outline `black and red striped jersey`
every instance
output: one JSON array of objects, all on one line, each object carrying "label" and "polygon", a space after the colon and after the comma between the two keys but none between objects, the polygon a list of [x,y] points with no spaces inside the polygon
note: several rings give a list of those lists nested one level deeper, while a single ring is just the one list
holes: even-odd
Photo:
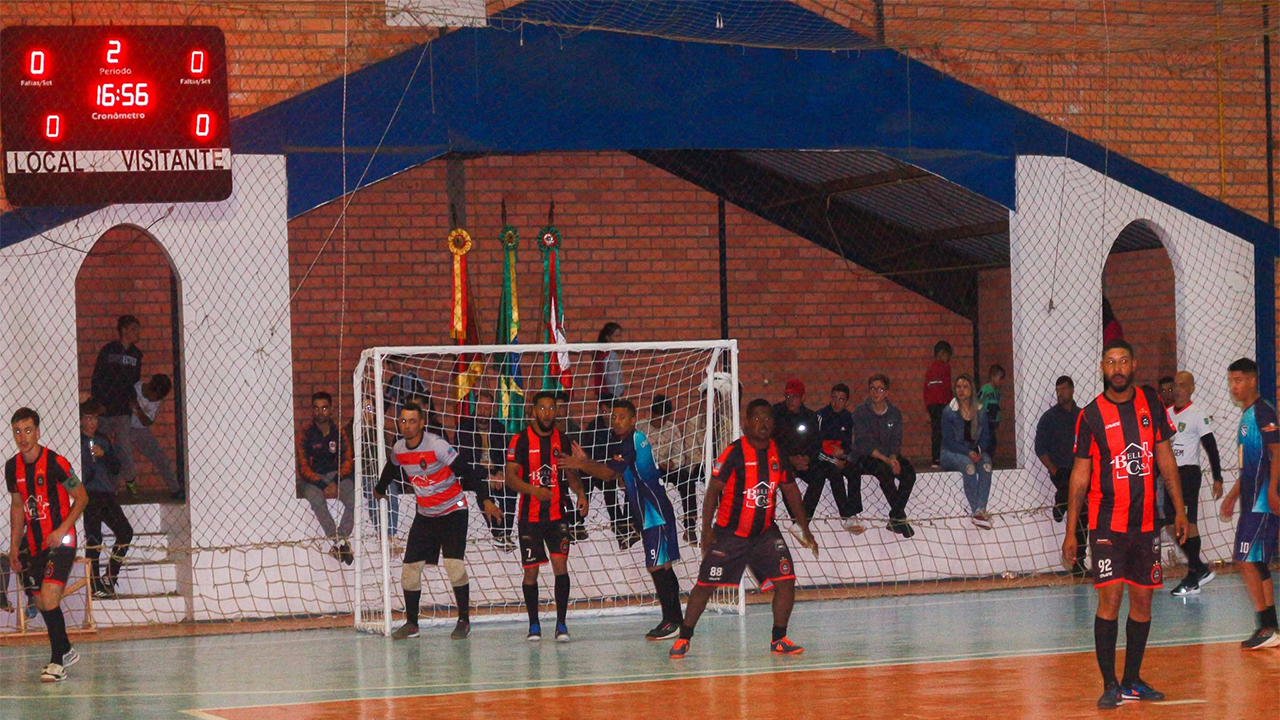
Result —
[{"label": "black and red striped jersey", "polygon": [[565,519],[565,507],[567,483],[564,478],[564,471],[559,462],[564,445],[563,437],[557,428],[545,436],[538,434],[531,426],[513,437],[506,454],[506,462],[520,464],[523,474],[522,479],[531,485],[551,489],[553,497],[545,502],[527,494],[519,494],[518,520],[523,523],[553,522]]},{"label": "black and red striped jersey", "polygon": [[1080,412],[1076,427],[1075,457],[1092,460],[1091,480],[1088,496],[1090,529],[1104,528],[1116,532],[1153,531],[1157,524],[1155,448],[1157,443],[1171,440],[1174,433],[1165,410],[1154,389],[1139,386],[1129,402],[1115,403],[1101,394]]},{"label": "black and red striped jersey", "polygon": [[714,465],[713,477],[726,483],[716,513],[716,527],[732,531],[738,537],[757,537],[775,525],[776,492],[782,484],[794,482],[790,466],[772,440],[765,451],[754,448],[744,437],[730,444],[721,454]]},{"label": "black and red striped jersey", "polygon": [[[25,511],[27,547],[31,553],[36,553],[43,549],[45,540],[66,518],[72,507],[70,492],[80,485],[80,481],[66,458],[43,446],[35,463],[25,463],[19,454],[8,460],[5,466],[5,481],[9,493],[18,495]],[[75,547],[75,530],[74,525],[69,532],[70,538],[64,545]]]}]

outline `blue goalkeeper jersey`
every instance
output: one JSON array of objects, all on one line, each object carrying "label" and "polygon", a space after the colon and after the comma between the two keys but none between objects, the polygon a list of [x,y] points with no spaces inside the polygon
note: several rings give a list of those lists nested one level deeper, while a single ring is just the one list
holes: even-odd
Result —
[{"label": "blue goalkeeper jersey", "polygon": [[674,510],[661,482],[661,474],[654,460],[651,446],[643,432],[633,431],[629,437],[615,440],[610,450],[610,457],[606,464],[611,468],[622,473],[625,486],[625,491],[634,523],[640,529],[647,529],[674,522]]},{"label": "blue goalkeeper jersey", "polygon": [[1270,513],[1267,495],[1267,488],[1271,471],[1271,459],[1268,446],[1280,443],[1280,429],[1277,425],[1277,412],[1270,404],[1259,398],[1242,414],[1237,437],[1240,450],[1241,467],[1239,485],[1239,499],[1241,512]]}]

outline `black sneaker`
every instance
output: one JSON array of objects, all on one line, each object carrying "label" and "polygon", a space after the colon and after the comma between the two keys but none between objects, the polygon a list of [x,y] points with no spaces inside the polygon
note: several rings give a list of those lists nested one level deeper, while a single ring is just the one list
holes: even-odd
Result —
[{"label": "black sneaker", "polygon": [[909,539],[915,535],[915,531],[909,523],[904,520],[899,522],[899,532],[904,538]]},{"label": "black sneaker", "polygon": [[469,637],[470,631],[470,622],[466,619],[459,618],[455,627],[450,636],[452,640],[461,640]]},{"label": "black sneaker", "polygon": [[1106,685],[1103,693],[1097,702],[1097,708],[1101,710],[1107,710],[1116,709],[1121,706],[1122,699],[1122,695],[1119,683],[1111,682]]},{"label": "black sneaker", "polygon": [[1280,636],[1274,628],[1260,628],[1255,631],[1251,637],[1241,642],[1241,648],[1249,650],[1257,650],[1280,646]]},{"label": "black sneaker", "polygon": [[664,621],[644,635],[647,641],[657,641],[671,639],[678,637],[680,630],[680,624],[674,622]]},{"label": "black sneaker", "polygon": [[97,599],[116,599],[116,594],[112,584],[103,580],[96,580],[93,584],[93,596]]},{"label": "black sneaker", "polygon": [[1171,595],[1175,597],[1183,597],[1191,595],[1199,594],[1200,590],[1196,573],[1190,573],[1171,591]]},{"label": "black sneaker", "polygon": [[1152,701],[1161,701],[1165,699],[1165,694],[1156,690],[1143,680],[1139,679],[1132,682],[1121,683],[1121,698],[1127,700]]},{"label": "black sneaker", "polygon": [[344,541],[337,546],[338,553],[338,557],[342,563],[349,566],[353,564],[354,560],[354,554],[348,542]]}]

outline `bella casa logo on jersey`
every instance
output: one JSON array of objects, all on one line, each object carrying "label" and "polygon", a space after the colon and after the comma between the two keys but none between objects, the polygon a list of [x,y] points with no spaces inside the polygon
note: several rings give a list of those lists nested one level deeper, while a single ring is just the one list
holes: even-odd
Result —
[{"label": "bella casa logo on jersey", "polygon": [[1114,478],[1118,481],[1126,480],[1132,476],[1143,476],[1149,474],[1151,469],[1153,456],[1147,444],[1130,443],[1123,452],[1114,456],[1112,460]]},{"label": "bella casa logo on jersey", "polygon": [[761,481],[754,486],[746,488],[744,496],[744,503],[747,507],[758,508],[767,508],[769,503],[770,487],[768,482]]}]

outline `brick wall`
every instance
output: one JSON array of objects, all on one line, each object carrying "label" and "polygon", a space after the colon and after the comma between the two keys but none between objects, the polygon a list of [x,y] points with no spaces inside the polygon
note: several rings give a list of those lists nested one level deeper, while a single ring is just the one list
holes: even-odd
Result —
[{"label": "brick wall", "polygon": [[[925,64],[1123,154],[1155,170],[1262,219],[1267,218],[1262,47],[1262,2],[1226,2],[1219,17],[1212,2],[1156,2],[1140,0],[1000,0],[979,3],[963,0],[884,0],[885,42]],[[875,37],[872,0],[796,0],[798,4],[870,37]],[[1280,21],[1272,7],[1272,29]]]},{"label": "brick wall", "polygon": [[1177,360],[1174,279],[1171,262],[1165,249],[1154,249],[1110,255],[1104,268],[1103,286],[1124,332],[1125,339],[1133,345],[1138,363],[1136,382],[1154,386],[1160,376],[1177,373]]},{"label": "brick wall", "polygon": [[[492,337],[502,266],[497,240],[501,199],[506,198],[509,221],[523,232],[519,274],[523,340],[537,341],[542,260],[532,244],[554,196],[557,224],[564,238],[563,293],[570,341],[594,341],[598,328],[609,319],[623,323],[628,342],[719,338],[719,299],[716,198],[700,189],[622,153],[583,153],[485,158],[467,161],[468,228],[478,244],[468,257],[483,341]],[[946,337],[957,348],[956,372],[972,367],[972,337],[969,322],[804,240],[731,206],[727,213],[731,336],[740,339],[744,395],[779,399],[787,377],[804,378],[810,389],[809,405],[819,408],[833,382],[847,381],[860,398],[866,375],[879,370],[892,375],[910,435],[907,451],[918,458],[927,452],[927,418],[919,395],[933,342]],[[298,418],[308,417],[308,395],[316,389],[346,388],[359,351],[375,344],[446,344],[450,286],[444,163],[434,161],[360,191],[349,206],[347,243],[348,313],[341,334],[336,323],[342,262],[340,243],[324,254],[293,302],[293,334]],[[335,221],[338,204],[332,203],[290,221],[291,276],[295,287]]]},{"label": "brick wall", "polygon": [[[134,228],[119,226],[105,233],[95,244],[83,263],[76,281],[77,336],[81,398],[87,400],[96,356],[103,345],[117,339],[116,320],[122,314],[136,315],[141,323],[141,338],[137,344],[144,353],[142,369],[144,383],[155,372],[174,376],[174,341],[172,323],[172,304],[173,274],[167,258],[158,243],[145,233]],[[152,431],[173,463],[175,456],[174,404],[171,396],[162,403]],[[146,458],[135,452],[140,490],[160,492],[167,489]]]},{"label": "brick wall", "polygon": [[979,382],[985,384],[987,371],[991,364],[1000,364],[1005,368],[1006,376],[1001,398],[1002,422],[997,431],[997,461],[1013,464],[1015,456],[1015,436],[1016,430],[1014,420],[1015,394],[1013,378],[1011,274],[1007,268],[979,272],[978,317],[979,343],[979,358],[982,377]]}]

